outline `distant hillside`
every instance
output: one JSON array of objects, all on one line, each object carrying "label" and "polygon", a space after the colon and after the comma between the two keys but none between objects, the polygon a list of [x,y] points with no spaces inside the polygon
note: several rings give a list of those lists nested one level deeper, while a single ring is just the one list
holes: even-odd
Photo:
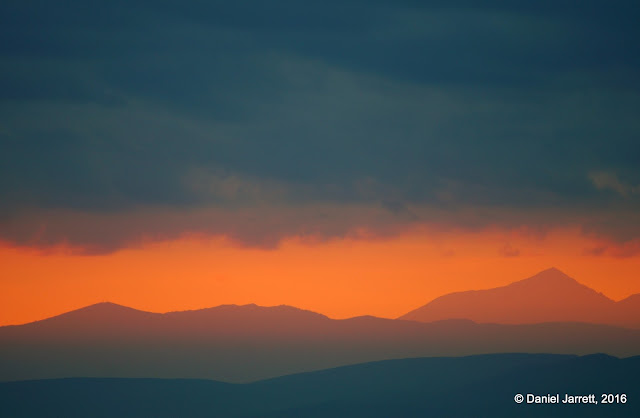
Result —
[{"label": "distant hillside", "polygon": [[[640,371],[640,357],[619,359],[603,355],[577,356],[516,354],[500,354],[457,358],[422,358],[376,362],[294,375],[248,384],[236,385],[204,380],[122,379],[64,379],[0,383],[0,415],[10,417],[117,417],[122,418],[145,417],[361,417],[564,417],[569,416],[592,417],[640,417],[640,386],[636,383]],[[517,393],[541,395],[558,394],[562,400],[566,394],[594,394],[599,402],[602,393],[627,394],[627,404],[574,405],[554,404],[539,405],[513,402]]]},{"label": "distant hillside", "polygon": [[431,302],[400,317],[399,319],[426,322],[430,322],[445,319],[468,319],[480,323],[517,324],[526,324],[548,322],[581,322],[614,325],[640,329],[640,295],[634,295],[620,302],[615,302],[601,294],[583,285],[553,267],[532,277],[501,287],[485,290],[466,291],[448,294],[437,298]]},{"label": "distant hillside", "polygon": [[319,314],[286,306],[269,307],[228,305],[202,310],[159,314],[144,312],[109,303],[101,303],[31,324],[0,327],[0,381],[69,377],[131,377],[204,378],[230,382],[244,382],[301,372],[378,360],[426,356],[452,356],[508,352],[587,354],[601,352],[619,356],[640,355],[640,331],[600,325],[573,323],[559,323],[524,325],[477,324],[467,320],[452,320],[424,323],[367,317],[333,320]]}]

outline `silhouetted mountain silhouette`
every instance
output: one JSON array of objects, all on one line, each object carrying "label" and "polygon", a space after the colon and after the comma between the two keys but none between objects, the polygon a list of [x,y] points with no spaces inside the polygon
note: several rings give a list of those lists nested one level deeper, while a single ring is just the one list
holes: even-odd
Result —
[{"label": "silhouetted mountain silhouette", "polygon": [[[64,379],[0,383],[0,414],[9,417],[214,417],[428,417],[561,417],[570,416],[593,417],[640,417],[640,386],[636,383],[640,371],[640,357],[620,359],[599,354],[581,357],[543,354],[499,354],[456,358],[418,358],[375,362],[288,376],[247,384],[229,384],[207,380],[163,379]],[[571,405],[561,404],[532,405],[514,403],[516,393],[541,395],[552,394],[594,394],[599,402],[603,393],[626,394],[628,399],[626,404]]]},{"label": "silhouetted mountain silhouette", "polygon": [[479,323],[524,324],[551,322],[581,322],[616,325],[636,328],[640,328],[640,295],[634,295],[617,303],[603,295],[579,283],[557,269],[553,268],[541,272],[532,277],[498,288],[451,293],[437,298],[431,302],[400,317],[399,319],[426,322],[453,318],[468,319]]},{"label": "silhouetted mountain silhouette", "polygon": [[385,319],[366,316],[337,321],[313,312],[286,306],[271,307],[226,305],[207,309],[162,314],[145,312],[109,303],[101,303],[30,324],[0,327],[0,381],[80,376],[89,377],[137,377],[204,378],[233,382],[243,382],[288,374],[377,360],[396,358],[510,352],[587,354],[599,351],[619,356],[640,355],[640,331],[600,325],[573,323],[559,323],[524,325],[477,324],[468,320],[447,320],[430,323]]},{"label": "silhouetted mountain silhouette", "polygon": [[119,336],[128,335],[135,337],[160,335],[170,335],[177,336],[187,333],[193,333],[223,335],[249,333],[253,335],[257,333],[267,333],[271,335],[296,334],[312,324],[319,325],[330,320],[324,315],[284,305],[272,307],[263,307],[252,304],[240,306],[236,305],[223,305],[216,307],[197,310],[172,312],[162,314],[142,311],[109,302],[103,302],[42,320],[18,326],[0,327],[0,331],[8,329],[23,335],[54,335],[58,337],[108,337],[114,333]]}]

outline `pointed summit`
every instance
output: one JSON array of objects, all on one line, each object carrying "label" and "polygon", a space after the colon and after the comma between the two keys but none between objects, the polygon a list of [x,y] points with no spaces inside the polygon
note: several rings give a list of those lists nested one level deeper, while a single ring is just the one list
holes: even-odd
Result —
[{"label": "pointed summit", "polygon": [[555,267],[551,267],[549,268],[544,270],[540,272],[533,276],[534,277],[555,277],[570,278],[569,276],[557,268]]},{"label": "pointed summit", "polygon": [[559,322],[587,322],[600,323],[606,320],[614,302],[603,295],[578,282],[558,269],[554,267],[540,272],[531,277],[510,284],[506,286],[491,289],[453,293],[442,296],[423,306],[399,318],[427,322],[445,319],[469,319],[476,322],[513,324],[524,323]]},{"label": "pointed summit", "polygon": [[592,293],[598,293],[575,280],[557,268],[553,267],[537,273],[533,276],[510,284],[504,287],[518,288],[522,287],[536,292],[567,293],[567,297],[572,297],[572,294],[568,294],[569,292]]},{"label": "pointed summit", "polygon": [[557,283],[562,282],[579,284],[576,280],[572,278],[560,270],[554,267],[552,267],[538,273],[531,277],[521,280],[520,282]]}]

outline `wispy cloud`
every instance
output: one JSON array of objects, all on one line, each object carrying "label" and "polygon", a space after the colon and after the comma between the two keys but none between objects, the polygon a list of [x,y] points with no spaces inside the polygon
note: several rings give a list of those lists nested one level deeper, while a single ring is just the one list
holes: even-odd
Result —
[{"label": "wispy cloud", "polygon": [[628,183],[621,181],[615,173],[600,171],[589,173],[589,177],[595,187],[599,190],[612,190],[624,197],[628,197],[631,195],[640,194],[640,185],[634,186]]}]

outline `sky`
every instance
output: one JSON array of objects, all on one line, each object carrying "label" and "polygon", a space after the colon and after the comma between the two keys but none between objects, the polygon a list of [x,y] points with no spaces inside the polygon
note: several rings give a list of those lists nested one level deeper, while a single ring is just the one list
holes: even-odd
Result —
[{"label": "sky", "polygon": [[640,292],[640,52],[640,6],[634,1],[464,1],[240,1],[236,2],[116,0],[110,2],[9,0],[0,5],[0,325],[27,322],[105,300],[154,311],[193,309],[227,303],[288,304],[338,317],[359,315],[398,316],[446,292],[504,285],[554,266],[615,300]]}]

